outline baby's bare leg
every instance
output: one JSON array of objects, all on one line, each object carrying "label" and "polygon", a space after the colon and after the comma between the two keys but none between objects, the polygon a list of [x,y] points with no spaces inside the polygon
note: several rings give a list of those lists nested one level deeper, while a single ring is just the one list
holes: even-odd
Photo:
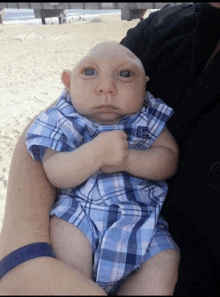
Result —
[{"label": "baby's bare leg", "polygon": [[51,243],[55,252],[57,258],[68,264],[75,267],[87,275],[91,279],[92,271],[92,249],[89,241],[83,233],[78,228],[63,220],[55,216],[52,216],[50,224],[50,231]]},{"label": "baby's bare leg", "polygon": [[173,295],[178,275],[178,270],[180,258],[179,252],[175,249],[171,249],[158,253],[143,264],[141,268],[135,273],[128,278],[122,286],[117,295],[169,295]]}]

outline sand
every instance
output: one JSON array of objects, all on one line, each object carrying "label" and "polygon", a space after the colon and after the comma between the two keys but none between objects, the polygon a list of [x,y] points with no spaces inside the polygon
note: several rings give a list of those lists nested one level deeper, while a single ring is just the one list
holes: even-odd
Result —
[{"label": "sand", "polygon": [[138,19],[130,21],[122,20],[120,14],[108,15],[99,17],[98,20],[69,23],[62,25],[0,25],[0,123],[0,230],[1,230],[6,198],[8,175],[13,152],[19,136],[31,119],[56,100],[59,96],[63,88],[60,77],[63,69],[71,69],[78,60],[86,54],[91,47],[98,43],[109,40],[114,40],[118,42],[125,36],[128,29],[134,27],[139,21]]}]

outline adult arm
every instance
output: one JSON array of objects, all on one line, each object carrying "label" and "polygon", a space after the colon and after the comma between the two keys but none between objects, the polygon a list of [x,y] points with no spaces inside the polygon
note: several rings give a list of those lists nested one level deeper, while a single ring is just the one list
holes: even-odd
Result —
[{"label": "adult arm", "polygon": [[[28,127],[27,127],[20,137],[14,152],[10,170],[7,196],[5,214],[2,230],[0,237],[0,259],[1,259],[16,249],[28,244],[36,242],[50,242],[49,235],[49,211],[54,201],[56,190],[49,182],[46,177],[41,163],[33,161],[26,148],[25,137]],[[45,257],[43,258],[36,258],[21,264],[3,276],[0,282],[0,294],[5,295],[68,295],[102,295],[106,293],[93,282],[87,278],[80,272],[69,267],[60,261],[53,258]]]}]

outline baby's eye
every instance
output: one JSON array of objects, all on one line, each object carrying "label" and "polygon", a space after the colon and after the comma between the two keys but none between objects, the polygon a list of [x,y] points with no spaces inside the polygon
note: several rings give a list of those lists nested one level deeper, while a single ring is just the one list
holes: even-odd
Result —
[{"label": "baby's eye", "polygon": [[128,70],[123,70],[119,72],[119,75],[123,77],[130,77],[131,76],[131,72]]},{"label": "baby's eye", "polygon": [[120,76],[125,77],[130,77],[131,76],[131,72],[128,70],[122,70],[124,71],[120,71],[119,74]]},{"label": "baby's eye", "polygon": [[86,69],[83,71],[83,74],[89,76],[96,75],[97,73],[98,72],[94,69],[90,68]]}]

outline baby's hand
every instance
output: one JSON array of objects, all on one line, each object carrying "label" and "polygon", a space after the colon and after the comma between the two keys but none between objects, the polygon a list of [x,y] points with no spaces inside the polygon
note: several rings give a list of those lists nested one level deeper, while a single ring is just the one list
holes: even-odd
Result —
[{"label": "baby's hand", "polygon": [[97,148],[99,150],[100,154],[101,161],[102,167],[107,165],[112,166],[121,166],[125,159],[127,158],[128,154],[128,149],[127,134],[120,130],[116,130],[118,131],[103,132],[98,135],[93,141],[96,142]]}]

